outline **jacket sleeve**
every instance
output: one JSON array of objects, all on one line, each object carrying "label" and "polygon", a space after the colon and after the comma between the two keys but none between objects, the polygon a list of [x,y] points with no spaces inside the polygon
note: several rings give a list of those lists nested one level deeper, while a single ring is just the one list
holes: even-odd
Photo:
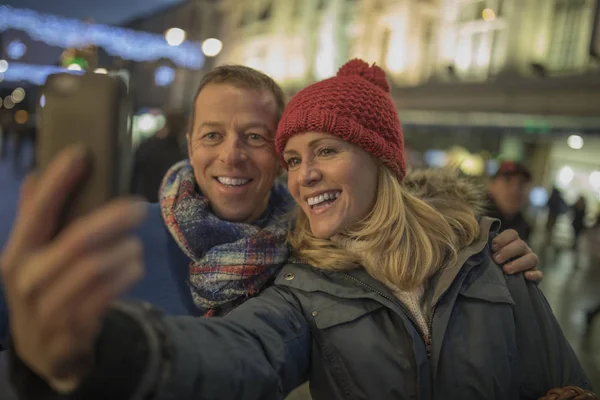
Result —
[{"label": "jacket sleeve", "polygon": [[206,399],[259,400],[282,399],[292,390],[307,380],[311,353],[311,337],[307,322],[301,312],[296,300],[286,289],[271,287],[255,298],[251,299],[234,310],[224,318],[167,318],[166,330],[175,350],[170,373],[158,399]]},{"label": "jacket sleeve", "polygon": [[271,287],[255,298],[248,301],[223,318],[185,317],[165,317],[147,304],[121,303],[109,313],[98,342],[95,367],[75,391],[61,396],[38,377],[11,351],[11,380],[21,399],[89,399],[154,399],[158,400],[187,399],[275,400],[284,398],[286,394],[307,380],[309,366],[311,339],[307,323],[295,303],[294,297],[285,290]]},{"label": "jacket sleeve", "polygon": [[536,284],[525,280],[520,274],[512,276],[506,276],[508,287],[515,303],[514,312],[516,334],[519,353],[519,363],[523,369],[521,373],[522,378],[521,395],[522,399],[536,399],[546,394],[550,389],[568,386],[577,386],[583,389],[591,390],[591,384],[571,347],[565,337],[544,295]]}]

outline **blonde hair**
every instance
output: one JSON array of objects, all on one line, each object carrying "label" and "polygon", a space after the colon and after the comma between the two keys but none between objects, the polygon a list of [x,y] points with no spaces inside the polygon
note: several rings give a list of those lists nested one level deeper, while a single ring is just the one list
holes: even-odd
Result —
[{"label": "blonde hair", "polygon": [[[298,211],[295,229],[290,234],[290,243],[296,250],[298,258],[323,270],[344,271],[361,265],[375,278],[392,287],[402,290],[413,290],[438,271],[456,263],[458,251],[472,243],[479,235],[479,226],[476,216],[480,205],[461,200],[460,196],[439,198],[439,193],[427,193],[428,189],[440,192],[441,188],[427,187],[427,174],[418,175],[401,184],[390,169],[380,163],[378,174],[378,185],[376,202],[368,216],[353,229],[330,239],[318,239],[312,234],[308,219],[302,211]],[[455,172],[445,171],[437,178],[449,180],[457,176]],[[456,191],[461,185],[449,185],[450,190]]]}]

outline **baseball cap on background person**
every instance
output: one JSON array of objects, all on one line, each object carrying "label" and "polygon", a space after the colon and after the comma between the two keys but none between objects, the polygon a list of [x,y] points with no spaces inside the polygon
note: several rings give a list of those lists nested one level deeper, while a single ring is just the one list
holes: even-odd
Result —
[{"label": "baseball cap on background person", "polygon": [[489,203],[488,216],[497,219],[501,222],[501,231],[509,229],[512,229],[518,232],[520,238],[527,241],[531,233],[531,225],[524,216],[523,212],[527,206],[528,192],[528,184],[532,179],[531,174],[527,168],[522,164],[512,161],[503,161],[496,172],[491,178],[488,183],[488,197]]},{"label": "baseball cap on background person", "polygon": [[527,182],[532,180],[531,174],[528,168],[524,165],[520,163],[512,161],[502,161],[497,171],[492,177],[492,180],[502,176],[504,177],[509,176],[519,175],[524,176]]}]

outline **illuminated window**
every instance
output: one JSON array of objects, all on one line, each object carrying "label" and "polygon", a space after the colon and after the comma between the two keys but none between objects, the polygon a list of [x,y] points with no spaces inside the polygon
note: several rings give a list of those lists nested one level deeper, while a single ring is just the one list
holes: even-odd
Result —
[{"label": "illuminated window", "polygon": [[585,56],[581,50],[582,48],[581,44],[586,38],[586,33],[583,28],[586,15],[586,0],[556,0],[554,11],[554,19],[551,32],[551,40],[548,53],[548,62],[551,69],[556,70],[570,70],[582,67],[585,60]]},{"label": "illuminated window", "polygon": [[301,14],[302,4],[303,4],[302,0],[293,0],[292,16],[295,18],[298,18]]},{"label": "illuminated window", "polygon": [[455,63],[459,73],[465,78],[479,80],[486,79],[491,75],[496,74],[502,69],[505,57],[506,33],[503,20],[504,10],[504,0],[473,0],[462,2],[457,19],[459,32],[459,36],[456,48]]},{"label": "illuminated window", "polygon": [[494,30],[492,35],[491,48],[490,62],[489,71],[490,75],[496,75],[501,72],[504,66],[504,62],[506,55],[506,42],[507,38],[503,31],[499,30]]},{"label": "illuminated window", "polygon": [[483,1],[478,1],[470,3],[466,3],[461,6],[459,14],[459,22],[467,22],[479,19],[483,11],[486,7],[485,5],[485,1],[481,0]]},{"label": "illuminated window", "polygon": [[421,47],[422,51],[421,62],[422,67],[421,70],[421,78],[425,79],[429,78],[432,72],[435,58],[435,47],[434,30],[435,24],[433,18],[427,18],[423,20],[421,32]]},{"label": "illuminated window", "polygon": [[501,17],[503,12],[503,0],[473,0],[471,1],[465,2],[461,5],[458,20],[460,22],[464,22],[477,21],[483,19],[492,12],[494,17]]}]

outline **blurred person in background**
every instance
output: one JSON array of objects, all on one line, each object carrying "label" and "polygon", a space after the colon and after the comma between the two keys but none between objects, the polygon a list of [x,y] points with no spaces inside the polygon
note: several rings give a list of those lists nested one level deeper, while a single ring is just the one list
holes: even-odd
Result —
[{"label": "blurred person in background", "polygon": [[490,202],[490,209],[488,216],[499,219],[501,223],[501,232],[510,229],[515,230],[522,239],[527,242],[530,239],[531,229],[530,225],[523,215],[524,210],[527,204],[531,175],[528,169],[522,164],[510,161],[503,161],[495,175],[491,179],[488,184],[488,195]]},{"label": "blurred person in background", "polygon": [[582,232],[585,228],[586,206],[586,202],[584,197],[581,195],[572,207],[573,215],[572,224],[574,236],[572,246],[573,250],[578,250],[579,239]]},{"label": "blurred person in background", "polygon": [[546,239],[545,237],[546,246],[553,246],[553,236],[556,223],[559,215],[563,214],[568,211],[568,207],[560,191],[557,187],[553,187],[550,196],[546,205],[547,210],[548,210],[546,226]]},{"label": "blurred person in background", "polygon": [[186,121],[184,113],[173,111],[165,114],[165,125],[151,137],[143,141],[136,150],[134,155],[132,177],[132,194],[140,195],[148,201],[152,203],[158,202],[160,185],[165,174],[173,165],[185,158],[185,154],[182,150],[181,145],[181,139],[185,135]]}]

